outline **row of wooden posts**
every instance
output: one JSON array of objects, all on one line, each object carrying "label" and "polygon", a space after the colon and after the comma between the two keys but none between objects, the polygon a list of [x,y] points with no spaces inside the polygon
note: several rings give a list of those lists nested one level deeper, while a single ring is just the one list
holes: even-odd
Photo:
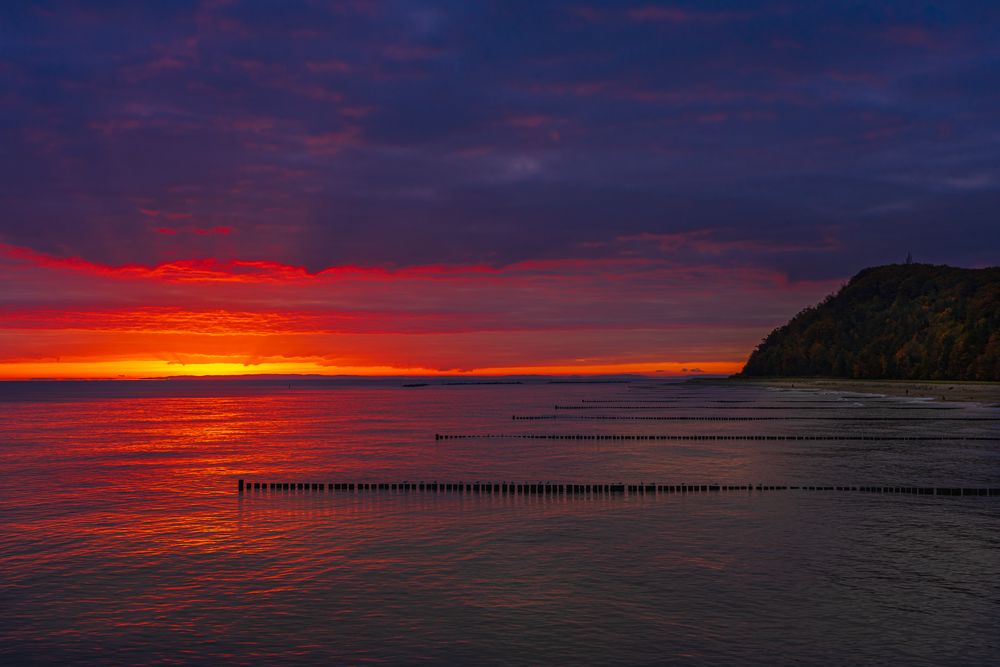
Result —
[{"label": "row of wooden posts", "polygon": [[476,439],[522,439],[545,440],[626,440],[630,441],[645,440],[688,441],[919,441],[1000,441],[1000,433],[996,436],[962,436],[958,435],[940,436],[865,435],[851,436],[839,434],[819,435],[761,435],[721,434],[600,434],[524,433],[481,433],[479,434],[435,434],[435,440]]},{"label": "row of wooden posts", "polygon": [[[716,406],[691,406],[687,405],[676,408],[672,406],[628,405],[615,405],[614,407],[602,405],[554,405],[554,410],[660,410],[687,409],[720,409]],[[733,405],[724,407],[725,410],[793,410],[797,411],[806,410],[841,410],[845,411],[864,410],[860,407],[830,406],[795,406],[767,405],[737,406]],[[930,410],[955,410],[962,409],[957,406],[907,406],[881,405],[877,408],[883,410],[923,411]]]},{"label": "row of wooden posts", "polygon": [[915,487],[911,486],[838,486],[744,484],[746,485],[688,484],[673,485],[640,483],[572,484],[541,482],[342,482],[327,483],[307,482],[263,482],[238,479],[238,492],[289,491],[331,492],[338,491],[358,492],[373,491],[420,491],[499,495],[557,495],[691,493],[734,491],[849,491],[875,493],[963,496],[1000,496],[1000,488]]},{"label": "row of wooden posts", "polygon": [[544,414],[542,415],[512,415],[512,420],[562,420],[654,421],[693,421],[716,422],[788,421],[833,421],[874,422],[897,421],[905,422],[922,421],[945,422],[999,422],[1000,417],[856,417],[834,416],[675,416],[649,415],[580,415]]}]

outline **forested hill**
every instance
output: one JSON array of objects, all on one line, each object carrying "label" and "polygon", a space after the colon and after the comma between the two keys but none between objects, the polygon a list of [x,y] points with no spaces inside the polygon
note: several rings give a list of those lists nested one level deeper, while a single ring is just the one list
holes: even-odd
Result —
[{"label": "forested hill", "polygon": [[752,353],[740,376],[815,376],[928,380],[1000,380],[1000,267],[967,269],[921,264],[902,264],[868,268],[856,275],[841,290],[814,307],[803,310],[787,324],[772,331]]}]

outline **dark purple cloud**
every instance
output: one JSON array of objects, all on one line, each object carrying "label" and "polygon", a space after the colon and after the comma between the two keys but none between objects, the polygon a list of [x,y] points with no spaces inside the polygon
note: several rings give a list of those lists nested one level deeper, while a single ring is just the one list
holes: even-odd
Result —
[{"label": "dark purple cloud", "polygon": [[359,2],[7,2],[0,10],[0,140],[4,148],[0,164],[0,243],[107,264],[150,264],[200,257],[285,262],[317,270],[333,265],[507,264],[535,259],[649,257],[677,264],[768,267],[797,280],[845,277],[864,265],[902,260],[910,250],[918,260],[973,265],[995,263],[1000,231],[1000,8],[995,3],[575,2],[571,3]]}]

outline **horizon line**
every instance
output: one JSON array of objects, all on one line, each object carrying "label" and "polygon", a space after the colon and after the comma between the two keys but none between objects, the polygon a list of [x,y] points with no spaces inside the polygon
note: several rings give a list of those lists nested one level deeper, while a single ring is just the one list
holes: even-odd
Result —
[{"label": "horizon line", "polygon": [[729,377],[732,373],[712,373],[708,372],[678,373],[666,371],[662,373],[639,373],[633,372],[611,373],[520,373],[480,375],[457,374],[453,375],[443,374],[426,375],[414,374],[286,374],[280,373],[234,374],[182,375],[147,377],[47,377],[0,378],[0,382],[48,382],[71,381],[160,381],[183,380],[208,380],[301,379],[319,380],[326,379],[418,379],[431,381],[436,380],[465,379],[472,384],[489,383],[492,379],[513,378],[535,379],[562,378],[625,378],[648,379],[673,378],[680,379]]}]

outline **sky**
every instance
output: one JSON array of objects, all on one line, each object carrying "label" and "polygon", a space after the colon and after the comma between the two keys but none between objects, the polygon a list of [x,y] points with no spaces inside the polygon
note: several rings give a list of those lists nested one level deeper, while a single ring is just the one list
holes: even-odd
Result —
[{"label": "sky", "polygon": [[142,2],[5,2],[0,14],[0,378],[113,377],[261,373],[651,373],[735,373],[766,333],[868,266],[914,260],[972,267],[996,265],[1000,243],[1000,4],[993,2],[444,2],[180,0]]}]

